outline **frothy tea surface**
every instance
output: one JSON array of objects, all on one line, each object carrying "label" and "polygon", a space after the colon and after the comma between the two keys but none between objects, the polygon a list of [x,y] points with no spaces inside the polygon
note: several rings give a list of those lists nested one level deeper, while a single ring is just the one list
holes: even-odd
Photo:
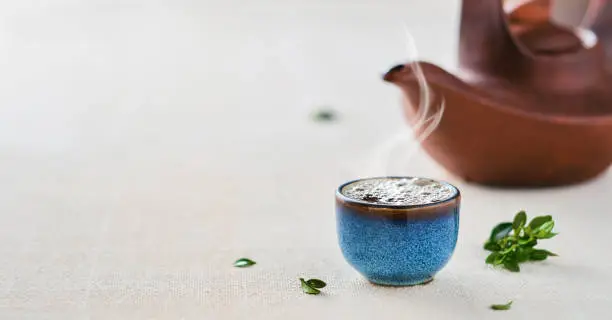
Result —
[{"label": "frothy tea surface", "polygon": [[401,206],[408,205],[422,205],[440,202],[447,200],[455,195],[457,191],[453,186],[430,179],[405,177],[407,178],[373,178],[361,180],[351,183],[343,187],[340,192],[345,196],[352,199],[379,204],[384,204]]}]

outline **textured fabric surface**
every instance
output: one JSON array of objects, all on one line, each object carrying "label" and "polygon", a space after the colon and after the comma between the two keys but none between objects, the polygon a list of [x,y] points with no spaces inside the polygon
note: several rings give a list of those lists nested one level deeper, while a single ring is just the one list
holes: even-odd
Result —
[{"label": "textured fabric surface", "polygon": [[[245,4],[235,1],[144,0],[38,1],[0,1],[0,189],[0,319],[130,319],[400,319],[603,319],[609,313],[612,259],[608,253],[612,180],[610,173],[588,184],[556,189],[502,190],[468,185],[447,174],[412,143],[402,117],[398,90],[380,81],[380,73],[406,57],[402,25],[405,21],[415,36],[421,54],[428,59],[452,66],[455,47],[457,1],[276,1]],[[459,187],[463,196],[458,244],[453,258],[430,285],[411,288],[389,288],[370,285],[348,266],[338,250],[334,217],[334,189],[340,184],[355,177],[387,174],[414,175],[445,179]],[[487,268],[482,243],[493,225],[522,209],[531,214],[554,214],[560,235],[543,246],[561,255],[557,259],[525,266],[519,275]],[[330,283],[321,296],[306,296],[299,288],[298,277],[316,277]],[[337,110],[338,122],[314,123],[309,115],[320,106]],[[253,258],[258,264],[248,269],[232,268],[232,262],[239,257]],[[487,306],[515,299],[512,311],[493,313]]]}]

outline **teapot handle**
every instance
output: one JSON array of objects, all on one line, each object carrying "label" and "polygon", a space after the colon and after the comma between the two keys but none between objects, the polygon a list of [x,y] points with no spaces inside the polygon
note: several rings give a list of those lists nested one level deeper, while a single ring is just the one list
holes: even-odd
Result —
[{"label": "teapot handle", "polygon": [[478,77],[499,77],[512,78],[517,70],[516,66],[522,62],[524,57],[510,32],[505,12],[503,7],[502,0],[462,0],[459,41],[459,67],[464,73]]}]

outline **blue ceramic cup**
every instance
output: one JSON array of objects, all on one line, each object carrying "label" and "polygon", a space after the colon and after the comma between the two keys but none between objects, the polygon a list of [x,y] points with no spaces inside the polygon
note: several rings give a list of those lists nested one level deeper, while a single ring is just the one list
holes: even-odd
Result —
[{"label": "blue ceramic cup", "polygon": [[[347,262],[372,283],[384,285],[401,286],[422,284],[430,282],[436,273],[442,269],[450,259],[456,245],[459,224],[460,192],[456,187],[444,182],[435,181],[451,189],[451,195],[440,201],[418,205],[403,205],[387,204],[349,198],[342,192],[345,187],[364,179],[347,182],[336,190],[336,213],[338,237],[341,250]],[[411,177],[384,177],[381,179],[414,179]]]}]

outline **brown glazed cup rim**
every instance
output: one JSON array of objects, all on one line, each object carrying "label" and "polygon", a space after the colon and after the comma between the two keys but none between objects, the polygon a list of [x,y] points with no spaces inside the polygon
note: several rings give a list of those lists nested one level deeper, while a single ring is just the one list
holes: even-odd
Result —
[{"label": "brown glazed cup rim", "polygon": [[[445,181],[423,177],[411,176],[380,176],[378,177],[370,177],[357,179],[346,182],[340,185],[336,190],[336,201],[341,205],[352,208],[358,211],[370,214],[386,216],[387,215],[406,215],[427,216],[428,212],[436,216],[435,211],[446,211],[444,210],[436,210],[446,208],[450,206],[454,206],[459,201],[461,197],[459,189],[455,186]],[[376,179],[405,179],[407,178],[414,178],[434,180],[439,183],[450,186],[455,192],[451,197],[439,202],[415,205],[397,205],[378,203],[373,203],[361,200],[350,198],[341,193],[343,188],[350,184],[360,181]]]}]

